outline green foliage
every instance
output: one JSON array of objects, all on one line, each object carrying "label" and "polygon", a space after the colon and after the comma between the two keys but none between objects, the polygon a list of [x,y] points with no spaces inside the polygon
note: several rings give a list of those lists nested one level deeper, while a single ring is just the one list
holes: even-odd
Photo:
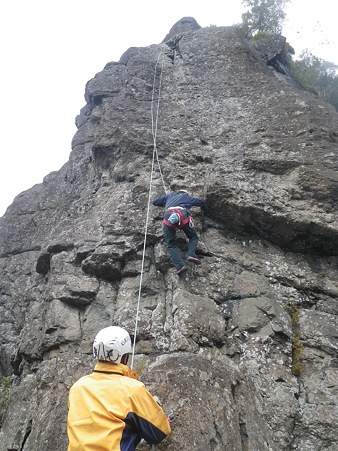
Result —
[{"label": "green foliage", "polygon": [[10,376],[6,376],[8,377],[3,377],[1,378],[0,397],[0,404],[1,404],[5,403],[9,395]]},{"label": "green foliage", "polygon": [[331,91],[328,97],[328,101],[334,106],[337,111],[338,111],[338,76],[336,76],[331,85]]},{"label": "green foliage", "polygon": [[161,323],[164,324],[166,319],[166,314],[167,314],[166,310],[166,306],[164,303],[161,308]]},{"label": "green foliage", "polygon": [[263,39],[269,36],[270,34],[266,32],[259,32],[255,34],[252,39],[256,41],[257,40]]},{"label": "green foliage", "polygon": [[247,38],[252,38],[257,34],[261,33],[274,34],[281,34],[283,24],[286,17],[285,7],[289,0],[242,0],[242,4],[249,10],[242,14],[242,31]]},{"label": "green foliage", "polygon": [[321,60],[317,57],[313,55],[307,50],[306,50],[301,53],[300,58],[291,64],[291,74],[296,81],[303,87],[307,89],[314,89],[318,81],[320,76]]},{"label": "green foliage", "polygon": [[[338,110],[338,66],[333,63],[322,60],[311,53],[307,50],[303,51],[299,58],[294,61],[291,55],[294,55],[294,49],[288,44],[286,44],[285,52],[287,56],[287,64],[290,68],[290,74],[300,87],[313,92],[326,101],[330,103]],[[258,40],[273,34],[280,34],[282,30],[282,26],[286,17],[285,8],[287,4],[290,0],[242,0],[242,5],[248,9],[242,16],[242,23],[240,28],[245,38]]]},{"label": "green foliage", "polygon": [[291,367],[292,374],[298,377],[303,373],[303,346],[301,342],[300,330],[299,323],[299,318],[300,312],[299,308],[295,305],[288,304],[285,308],[290,315],[293,333],[292,348],[292,369]]},{"label": "green foliage", "polygon": [[334,64],[323,60],[317,57],[307,50],[305,50],[300,55],[299,59],[290,63],[291,74],[295,81],[303,88],[315,92],[317,95],[333,105],[338,110],[338,78],[337,71],[338,67]]},{"label": "green foliage", "polygon": [[300,336],[296,334],[294,337],[292,345],[292,374],[298,377],[304,372],[302,358],[303,356],[303,347],[300,340]]},{"label": "green foliage", "polygon": [[9,394],[10,377],[6,377],[2,377],[1,379],[0,392],[0,427],[2,424],[5,412],[7,400],[8,400]]}]

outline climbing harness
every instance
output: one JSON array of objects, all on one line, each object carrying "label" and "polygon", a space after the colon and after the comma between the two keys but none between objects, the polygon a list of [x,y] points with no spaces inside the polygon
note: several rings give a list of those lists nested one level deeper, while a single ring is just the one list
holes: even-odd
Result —
[{"label": "climbing harness", "polygon": [[[189,221],[190,223],[190,218],[189,214],[185,219],[183,215],[182,209],[178,207],[170,208],[171,216],[167,219],[163,219],[163,223],[168,226],[175,229],[178,227],[179,228],[183,228]],[[172,215],[176,215],[178,216],[178,220],[174,223],[169,220],[172,216]]]},{"label": "climbing harness", "polygon": [[[151,199],[154,168],[155,162],[155,156],[157,162],[163,185],[165,193],[167,193],[159,161],[156,143],[159,109],[162,81],[164,49],[164,44],[163,44],[155,65],[154,72],[152,96],[151,109],[152,132],[153,140],[153,150],[151,170],[149,186],[148,201],[146,218],[142,259],[140,279],[138,294],[134,333],[131,364],[131,369],[133,369],[138,324],[143,277],[147,234]],[[156,115],[154,111],[156,79],[158,63],[161,59],[161,65],[159,77],[158,96],[156,106]]]}]

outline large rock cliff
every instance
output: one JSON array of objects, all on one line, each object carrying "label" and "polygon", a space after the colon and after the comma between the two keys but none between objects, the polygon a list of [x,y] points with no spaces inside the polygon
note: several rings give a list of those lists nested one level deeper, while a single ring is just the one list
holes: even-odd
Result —
[{"label": "large rock cliff", "polygon": [[[19,195],[0,220],[1,248],[0,314],[1,322],[0,374],[10,377],[9,391],[3,378],[0,401],[1,419],[0,450],[49,451],[66,450],[67,393],[72,383],[92,369],[91,343],[98,330],[113,323],[127,328],[133,337],[141,285],[134,367],[151,392],[161,397],[165,411],[178,413],[171,436],[155,449],[178,451],[270,450],[333,451],[338,449],[338,356],[337,205],[338,183],[337,169],[338,113],[311,93],[299,90],[279,68],[284,65],[282,56],[283,38],[277,37],[270,49],[244,41],[235,27],[200,27],[192,18],[184,18],[176,24],[161,44],[127,50],[118,62],[111,62],[85,86],[85,105],[76,119],[77,129],[69,161],[57,172],[49,174],[42,183]],[[206,209],[192,211],[200,238],[198,250],[203,265],[191,267],[184,277],[178,278],[169,259],[162,233],[161,209],[153,207],[148,200],[164,193],[165,189],[186,188],[192,195],[207,198]],[[184,255],[187,249],[182,234],[178,240]],[[146,226],[146,245],[143,253]]]}]

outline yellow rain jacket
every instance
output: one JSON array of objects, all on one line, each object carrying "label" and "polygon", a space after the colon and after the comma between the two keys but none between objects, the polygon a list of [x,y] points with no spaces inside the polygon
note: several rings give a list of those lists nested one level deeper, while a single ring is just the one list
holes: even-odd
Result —
[{"label": "yellow rain jacket", "polygon": [[102,361],[97,363],[92,374],[80,378],[70,389],[68,405],[68,436],[69,442],[68,451],[133,451],[142,438],[150,444],[158,444],[171,432],[167,417],[159,405],[141,382],[137,380],[137,374],[125,365]]}]

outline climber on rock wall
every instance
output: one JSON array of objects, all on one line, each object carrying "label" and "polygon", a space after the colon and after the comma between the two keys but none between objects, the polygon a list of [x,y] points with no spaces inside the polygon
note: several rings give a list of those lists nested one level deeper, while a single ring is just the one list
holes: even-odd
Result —
[{"label": "climber on rock wall", "polygon": [[165,207],[166,209],[163,220],[163,230],[165,239],[171,259],[179,275],[185,272],[188,269],[183,260],[180,252],[176,244],[176,232],[177,228],[182,229],[189,241],[188,246],[188,261],[197,264],[201,263],[196,255],[196,251],[198,240],[198,236],[195,230],[193,220],[190,214],[191,207],[196,206],[203,207],[206,200],[190,196],[186,190],[181,189],[176,192],[172,192],[157,198],[153,201],[153,206]]}]

